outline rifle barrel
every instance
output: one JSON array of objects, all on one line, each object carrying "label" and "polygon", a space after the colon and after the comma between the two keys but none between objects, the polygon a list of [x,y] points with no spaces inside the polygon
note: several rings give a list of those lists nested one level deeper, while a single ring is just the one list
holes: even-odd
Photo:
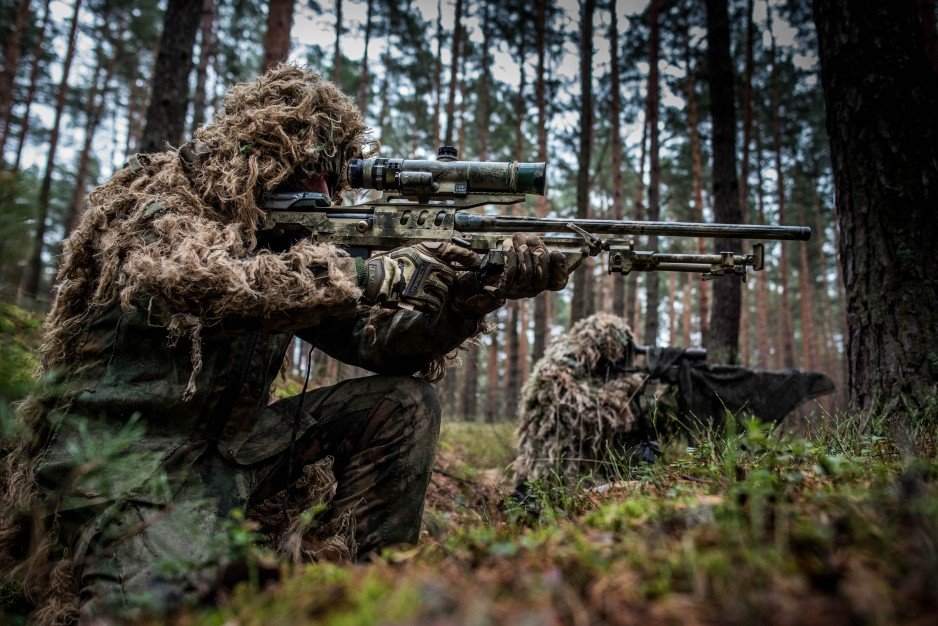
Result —
[{"label": "rifle barrel", "polygon": [[742,224],[692,223],[683,222],[610,220],[584,219],[540,218],[517,216],[457,213],[455,217],[455,229],[464,232],[562,232],[567,230],[566,225],[572,222],[594,235],[646,235],[737,238],[744,239],[792,240],[810,240],[811,228],[803,227]]}]

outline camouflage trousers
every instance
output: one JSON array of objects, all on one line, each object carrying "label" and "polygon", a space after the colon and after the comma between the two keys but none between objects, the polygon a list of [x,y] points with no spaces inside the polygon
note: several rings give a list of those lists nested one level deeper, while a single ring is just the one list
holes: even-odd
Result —
[{"label": "camouflage trousers", "polygon": [[[288,467],[292,465],[294,481],[304,466],[332,456],[337,488],[322,523],[350,515],[354,521],[359,558],[384,546],[418,541],[423,509],[439,435],[440,405],[432,386],[412,377],[372,376],[317,389],[306,393],[291,465],[288,451],[247,467],[232,464],[212,447],[202,456],[168,504],[156,505],[135,501],[119,503],[104,515],[75,528],[76,569],[82,622],[109,615],[131,618],[143,612],[161,613],[205,599],[223,581],[229,585],[232,568],[225,565],[233,550],[230,511],[239,508],[251,514],[252,507],[281,493],[287,486]],[[268,424],[275,415],[274,426],[257,433],[253,443],[283,450],[285,437],[292,437],[300,395],[271,404],[265,411]]]}]

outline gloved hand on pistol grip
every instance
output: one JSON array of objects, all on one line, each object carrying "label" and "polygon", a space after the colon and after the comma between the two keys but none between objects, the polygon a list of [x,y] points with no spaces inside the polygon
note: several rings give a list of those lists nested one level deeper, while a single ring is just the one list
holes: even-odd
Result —
[{"label": "gloved hand on pistol grip", "polygon": [[363,290],[363,300],[391,308],[410,309],[432,314],[440,311],[457,276],[457,269],[466,270],[477,268],[481,260],[476,254],[452,244],[435,242],[400,248],[365,260],[359,282]]}]

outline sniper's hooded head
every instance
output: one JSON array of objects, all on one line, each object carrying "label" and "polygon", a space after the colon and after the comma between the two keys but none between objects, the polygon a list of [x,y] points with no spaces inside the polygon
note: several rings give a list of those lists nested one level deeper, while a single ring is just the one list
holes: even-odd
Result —
[{"label": "sniper's hooded head", "polygon": [[200,128],[194,136],[211,151],[192,168],[193,181],[209,203],[237,199],[256,199],[260,194],[279,188],[308,188],[319,191],[318,183],[325,181],[334,200],[346,186],[345,167],[349,159],[363,156],[364,136],[367,130],[356,104],[332,84],[315,73],[292,66],[280,66],[250,82],[236,85],[230,89],[214,122]]}]

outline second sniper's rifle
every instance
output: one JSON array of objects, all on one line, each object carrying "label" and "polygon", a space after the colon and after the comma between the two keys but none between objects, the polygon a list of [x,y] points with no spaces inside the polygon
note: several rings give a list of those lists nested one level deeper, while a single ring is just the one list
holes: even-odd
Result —
[{"label": "second sniper's rifle", "polygon": [[637,344],[630,341],[621,363],[609,364],[609,375],[626,374],[644,374],[642,387],[653,381],[667,385],[675,390],[678,413],[684,418],[695,419],[707,424],[718,422],[729,411],[734,414],[740,411],[747,411],[767,422],[778,422],[805,401],[817,398],[836,391],[830,378],[822,373],[790,369],[777,371],[756,370],[734,365],[707,363],[707,350],[703,348],[659,348]]},{"label": "second sniper's rifle", "polygon": [[764,268],[764,246],[756,242],[751,255],[726,251],[718,254],[676,254],[635,250],[632,236],[647,235],[736,238],[754,240],[808,240],[811,233],[806,227],[588,219],[545,218],[468,213],[463,210],[489,205],[508,205],[523,202],[526,194],[544,195],[546,186],[546,163],[458,161],[454,148],[443,146],[437,160],[410,160],[398,158],[352,159],[348,165],[347,176],[351,187],[381,191],[380,197],[351,206],[334,207],[324,194],[300,191],[267,194],[261,203],[266,215],[261,230],[273,236],[308,236],[318,241],[339,244],[353,256],[366,258],[373,253],[425,242],[451,242],[484,254],[483,271],[499,272],[502,264],[501,242],[514,233],[540,234],[549,249],[564,252],[570,269],[577,268],[585,257],[606,254],[606,272],[625,274],[635,271],[675,271],[700,273],[704,279],[737,275],[745,282],[748,267],[758,271]]}]

